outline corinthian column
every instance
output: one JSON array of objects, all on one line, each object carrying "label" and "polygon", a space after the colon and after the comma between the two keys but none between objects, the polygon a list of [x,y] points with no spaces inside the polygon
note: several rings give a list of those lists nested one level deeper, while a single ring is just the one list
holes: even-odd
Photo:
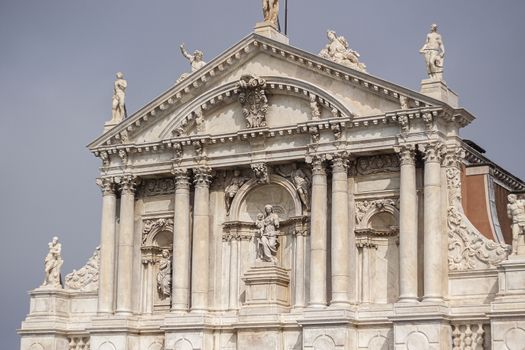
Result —
[{"label": "corinthian column", "polygon": [[190,188],[189,175],[187,169],[178,169],[174,171],[175,178],[174,215],[173,248],[173,271],[172,294],[172,311],[188,311],[190,299],[190,259],[191,253],[190,220]]},{"label": "corinthian column", "polygon": [[211,181],[210,168],[204,167],[194,169],[194,184],[195,188],[194,201],[193,236],[192,259],[192,274],[191,307],[192,311],[206,311],[208,307],[208,289],[209,267],[209,188]]},{"label": "corinthian column", "polygon": [[114,297],[115,269],[115,244],[116,222],[116,199],[115,184],[112,178],[105,178],[103,179],[97,179],[97,184],[101,187],[103,198],[102,208],[101,231],[100,265],[99,280],[98,305],[98,312],[101,314],[108,314],[114,312],[114,307],[113,303]]},{"label": "corinthian column", "polygon": [[326,306],[327,302],[326,283],[327,285],[327,187],[327,179],[325,167],[323,159],[317,158],[312,159],[312,189],[311,212],[311,233],[310,256],[310,306],[315,307],[321,307]]},{"label": "corinthian column", "polygon": [[399,248],[400,255],[399,284],[399,302],[417,302],[418,298],[417,264],[418,238],[418,215],[415,160],[415,149],[414,145],[404,145],[395,150],[399,153],[400,161],[400,214],[399,223],[400,227]]},{"label": "corinthian column", "polygon": [[117,295],[117,313],[122,314],[130,314],[132,311],[131,306],[132,284],[133,262],[134,226],[135,190],[140,181],[136,176],[126,176],[119,179],[121,187],[120,220],[120,227],[118,247],[118,256]]},{"label": "corinthian column", "polygon": [[424,170],[424,295],[423,300],[430,302],[438,302],[443,300],[442,292],[443,270],[443,251],[442,247],[443,241],[442,219],[441,212],[441,173],[442,143],[435,142],[424,145],[420,147],[424,154],[425,163]]},{"label": "corinthian column", "polygon": [[346,155],[337,154],[332,160],[332,176],[331,239],[331,269],[332,291],[331,305],[340,305],[349,304],[348,294],[349,282],[349,245],[348,190],[348,160]]}]

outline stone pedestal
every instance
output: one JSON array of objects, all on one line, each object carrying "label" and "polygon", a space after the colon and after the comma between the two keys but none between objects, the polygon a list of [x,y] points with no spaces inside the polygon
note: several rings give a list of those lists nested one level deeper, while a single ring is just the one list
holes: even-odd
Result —
[{"label": "stone pedestal", "polygon": [[241,314],[250,313],[275,313],[288,312],[290,305],[290,298],[289,287],[290,279],[288,270],[274,264],[268,263],[259,263],[248,269],[242,278],[246,285],[246,298],[241,310]]},{"label": "stone pedestal", "polygon": [[523,349],[525,345],[525,256],[511,256],[509,259],[501,263],[498,268],[499,291],[495,300],[491,305],[491,312],[490,312],[492,336],[492,350]]},{"label": "stone pedestal", "polygon": [[259,22],[261,23],[257,23],[254,32],[259,35],[267,37],[274,40],[285,44],[289,44],[289,38],[281,33],[271,24],[267,22]]},{"label": "stone pedestal", "polygon": [[439,80],[430,79],[426,79],[421,81],[421,88],[420,92],[423,94],[441,101],[449,105],[454,108],[459,108],[459,100],[458,95],[449,89],[445,81]]}]

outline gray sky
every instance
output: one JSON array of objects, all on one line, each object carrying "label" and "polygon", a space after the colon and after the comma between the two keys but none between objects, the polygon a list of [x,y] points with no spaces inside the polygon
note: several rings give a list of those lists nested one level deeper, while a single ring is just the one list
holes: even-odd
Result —
[{"label": "gray sky", "polygon": [[[172,85],[182,72],[190,70],[188,64],[178,51],[179,44],[185,42],[189,50],[202,49],[208,61],[247,35],[261,18],[260,0],[195,0],[187,1],[147,0],[89,0],[0,0],[0,149],[1,178],[0,230],[5,251],[0,255],[0,272],[3,282],[0,291],[0,337],[3,349],[17,349],[19,341],[15,331],[28,311],[29,301],[27,291],[38,286],[43,280],[43,261],[50,238],[56,234],[63,242],[64,274],[83,265],[99,242],[101,194],[95,183],[100,163],[84,146],[100,134],[104,123],[110,116],[112,85],[115,72],[122,70],[128,79],[127,109],[133,112]],[[415,90],[426,75],[422,57],[418,53],[431,23],[439,23],[447,51],[445,78],[448,84],[460,97],[460,103],[478,118],[461,134],[487,149],[490,158],[519,177],[525,178],[524,138],[525,118],[521,109],[523,102],[525,23],[522,19],[525,9],[524,0],[395,0],[338,1],[289,0],[289,37],[292,45],[316,53],[325,45],[325,31],[331,28],[347,38],[351,47],[360,53],[371,74]]]}]

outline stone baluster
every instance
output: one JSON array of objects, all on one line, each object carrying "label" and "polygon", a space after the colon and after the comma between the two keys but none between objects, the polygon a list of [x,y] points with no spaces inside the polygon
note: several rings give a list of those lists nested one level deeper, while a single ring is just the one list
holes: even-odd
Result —
[{"label": "stone baluster", "polygon": [[172,305],[172,311],[180,311],[185,312],[189,311],[190,293],[190,266],[191,248],[190,225],[190,189],[189,174],[186,169],[178,169],[174,171],[175,179],[174,212],[173,251],[173,258]]},{"label": "stone baluster", "polygon": [[119,178],[119,182],[121,187],[120,216],[120,227],[118,247],[117,286],[118,293],[117,298],[117,305],[116,312],[119,314],[130,314],[132,311],[131,305],[132,301],[132,293],[133,257],[134,235],[134,227],[135,193],[137,187],[141,180],[135,176],[130,175]]},{"label": "stone baluster", "polygon": [[114,294],[115,272],[114,262],[115,256],[116,222],[116,208],[117,202],[115,184],[112,178],[97,179],[97,184],[101,187],[103,198],[102,208],[101,229],[100,267],[98,302],[98,312],[101,314],[109,314],[114,312]]},{"label": "stone baluster", "polygon": [[311,215],[311,233],[310,256],[310,301],[309,305],[313,307],[324,307],[327,303],[327,178],[324,159],[317,157],[312,160],[312,186]]},{"label": "stone baluster", "polygon": [[332,294],[330,305],[335,306],[349,304],[348,292],[349,290],[349,245],[348,190],[348,159],[346,154],[336,154],[332,160],[332,183],[331,222],[331,278],[332,286],[331,290]]},{"label": "stone baluster", "polygon": [[195,188],[194,201],[193,234],[192,261],[192,272],[191,307],[192,311],[202,312],[207,310],[208,306],[209,252],[209,202],[210,198],[209,193],[209,189],[212,178],[210,174],[212,169],[206,167],[194,169],[194,184]]},{"label": "stone baluster", "polygon": [[399,153],[400,161],[400,214],[399,223],[400,227],[399,242],[399,257],[400,261],[399,278],[399,302],[418,302],[418,263],[417,259],[418,243],[418,213],[416,179],[415,154],[415,145],[404,145],[395,150]]},{"label": "stone baluster", "polygon": [[435,142],[419,146],[424,155],[425,164],[424,169],[424,292],[423,301],[432,302],[441,302],[443,299],[443,290],[442,286],[443,276],[443,250],[442,245],[444,241],[442,223],[442,215],[441,208],[442,204],[441,195],[441,175],[442,143]]}]

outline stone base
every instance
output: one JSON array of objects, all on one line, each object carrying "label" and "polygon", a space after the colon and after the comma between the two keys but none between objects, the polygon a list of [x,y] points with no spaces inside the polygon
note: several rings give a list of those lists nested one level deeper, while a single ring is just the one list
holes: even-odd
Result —
[{"label": "stone base", "polygon": [[509,256],[508,260],[501,262],[498,267],[498,271],[499,289],[497,299],[502,299],[516,298],[525,300],[525,256],[514,255],[516,256]]},{"label": "stone base", "polygon": [[290,303],[290,296],[289,287],[290,279],[288,270],[271,263],[260,263],[248,269],[242,278],[246,285],[246,298],[240,313],[252,312],[270,314],[285,312],[289,311]]},{"label": "stone base", "polygon": [[441,101],[449,105],[454,108],[459,108],[459,99],[457,95],[451,90],[447,86],[446,82],[441,80],[426,79],[421,81],[421,88],[420,92],[423,94]]},{"label": "stone base", "polygon": [[254,32],[259,35],[267,37],[274,40],[288,45],[289,43],[289,38],[283,34],[278,31],[273,25],[267,22],[259,22],[261,23],[257,23]]}]

